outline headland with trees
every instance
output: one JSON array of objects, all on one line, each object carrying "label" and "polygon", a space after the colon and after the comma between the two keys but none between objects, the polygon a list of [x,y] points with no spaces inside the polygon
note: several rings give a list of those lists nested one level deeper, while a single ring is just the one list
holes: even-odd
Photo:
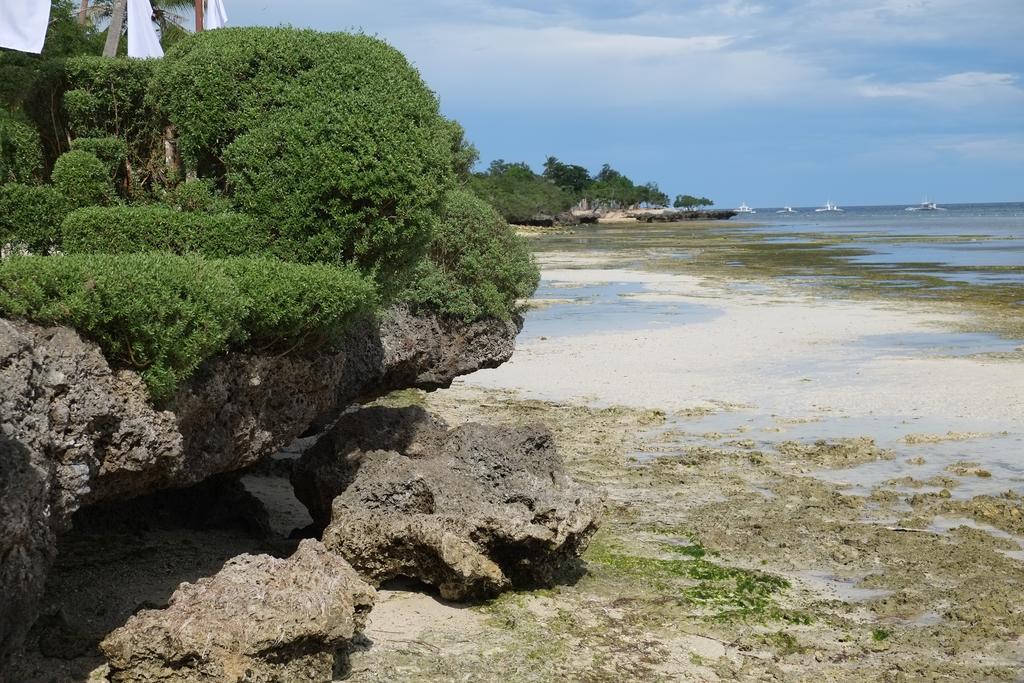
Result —
[{"label": "headland with trees", "polygon": [[542,173],[536,173],[527,162],[508,162],[503,159],[492,161],[486,169],[472,174],[468,186],[472,192],[489,203],[508,221],[515,224],[547,224],[555,222],[580,222],[606,211],[631,211],[650,218],[671,219],[703,217],[730,217],[733,212],[714,212],[728,215],[713,215],[703,210],[713,206],[714,202],[708,198],[677,194],[674,201],[654,182],[637,183],[607,163],[593,174],[584,166],[564,162],[550,155],[544,163]]},{"label": "headland with trees", "polygon": [[157,402],[168,397],[208,358],[231,350],[288,353],[332,344],[351,322],[397,302],[466,320],[510,317],[519,299],[534,291],[539,275],[525,244],[490,206],[465,189],[476,154],[459,124],[440,115],[438,99],[400,52],[371,36],[280,28],[229,28],[176,38],[160,61],[101,57],[104,30],[78,18],[78,8],[67,0],[57,0],[42,55],[0,51],[0,317],[72,327],[101,346],[111,363],[139,371]]}]

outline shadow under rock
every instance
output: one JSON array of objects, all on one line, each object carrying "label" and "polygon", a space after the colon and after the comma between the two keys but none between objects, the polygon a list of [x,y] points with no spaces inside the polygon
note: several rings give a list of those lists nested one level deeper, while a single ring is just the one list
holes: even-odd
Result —
[{"label": "shadow under rock", "polygon": [[100,641],[140,609],[163,609],[179,584],[215,575],[229,559],[243,553],[289,556],[298,542],[272,536],[264,505],[233,478],[217,477],[187,489],[164,491],[124,502],[100,504],[80,510],[74,517],[72,529],[58,540],[58,555],[47,582],[42,613],[29,635],[26,652],[19,663],[19,681],[81,681],[105,661],[97,648]]}]

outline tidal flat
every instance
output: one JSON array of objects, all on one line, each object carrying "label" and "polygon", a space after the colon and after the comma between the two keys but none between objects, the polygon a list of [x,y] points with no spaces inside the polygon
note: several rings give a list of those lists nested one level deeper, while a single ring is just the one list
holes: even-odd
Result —
[{"label": "tidal flat", "polygon": [[[466,609],[398,585],[384,591],[366,634],[368,646],[353,654],[349,680],[667,680],[885,680],[1019,680],[1024,674],[1024,364],[1019,281],[965,282],[850,259],[867,248],[805,231],[781,241],[744,225],[590,226],[533,240],[543,271],[543,308],[528,312],[520,347],[510,364],[461,379],[449,390],[397,398],[421,403],[453,425],[468,421],[546,425],[553,431],[572,476],[605,492],[605,522],[585,555],[589,571],[574,584],[515,594]],[[955,267],[931,263],[929,274]]]}]

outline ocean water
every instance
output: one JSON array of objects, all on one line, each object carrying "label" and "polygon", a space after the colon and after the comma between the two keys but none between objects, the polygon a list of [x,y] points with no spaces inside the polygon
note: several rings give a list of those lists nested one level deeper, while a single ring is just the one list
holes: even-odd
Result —
[{"label": "ocean water", "polygon": [[722,313],[718,308],[687,302],[671,301],[665,302],[636,300],[635,296],[647,292],[639,283],[613,282],[582,286],[544,279],[534,296],[535,300],[553,302],[529,311],[519,341],[527,341],[544,337],[569,336],[628,330],[642,330],[711,320]]},{"label": "ocean water", "polygon": [[774,208],[757,209],[757,214],[736,219],[758,223],[749,231],[770,234],[775,241],[801,241],[801,234],[822,234],[844,241],[837,248],[857,248],[868,253],[848,257],[851,261],[883,269],[935,276],[955,282],[968,282],[974,284],[1024,284],[1024,203],[1001,203],[997,204],[959,204],[943,205],[944,211],[906,211],[904,206],[843,207],[844,213],[816,213],[813,207],[798,208],[796,214],[778,214]]}]

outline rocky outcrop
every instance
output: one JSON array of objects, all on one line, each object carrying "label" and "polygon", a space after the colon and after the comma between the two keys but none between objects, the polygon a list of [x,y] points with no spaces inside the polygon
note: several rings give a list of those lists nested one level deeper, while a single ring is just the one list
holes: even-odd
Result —
[{"label": "rocky outcrop", "polygon": [[53,465],[26,446],[0,433],[0,681],[5,680],[2,654],[16,648],[34,621],[37,601],[45,585],[46,571],[55,557],[55,532],[50,523],[49,499],[53,477]]},{"label": "rocky outcrop", "polygon": [[97,346],[67,328],[48,328],[0,319],[0,651],[0,671],[4,655],[17,645],[31,624],[36,602],[54,551],[54,535],[64,529],[79,506],[193,484],[216,474],[241,469],[280,449],[314,425],[328,423],[351,402],[407,387],[430,389],[446,386],[457,376],[501,364],[511,356],[520,321],[481,321],[470,325],[433,316],[418,316],[398,307],[380,318],[353,326],[335,349],[281,356],[230,354],[208,361],[165,407],[154,408],[137,373],[110,367]]},{"label": "rocky outcrop", "polygon": [[361,631],[376,594],[341,557],[327,551],[318,541],[306,540],[286,561],[265,555],[242,555],[229,561],[215,577],[182,584],[172,596],[167,609],[141,611],[108,636],[100,646],[108,661],[111,682],[144,681],[166,683],[247,681],[253,683],[284,681],[319,683],[333,679],[336,653]]},{"label": "rocky outcrop", "polygon": [[330,521],[323,535],[324,545],[345,557],[363,576],[376,583],[400,576],[415,578],[437,587],[445,599],[472,600],[488,597],[510,588],[550,584],[579,570],[579,557],[597,527],[602,501],[591,491],[569,479],[548,431],[538,428],[507,428],[470,424],[449,430],[420,409],[371,408],[344,416],[328,438],[302,456],[292,475],[297,494],[317,520],[325,520],[330,505]]}]

